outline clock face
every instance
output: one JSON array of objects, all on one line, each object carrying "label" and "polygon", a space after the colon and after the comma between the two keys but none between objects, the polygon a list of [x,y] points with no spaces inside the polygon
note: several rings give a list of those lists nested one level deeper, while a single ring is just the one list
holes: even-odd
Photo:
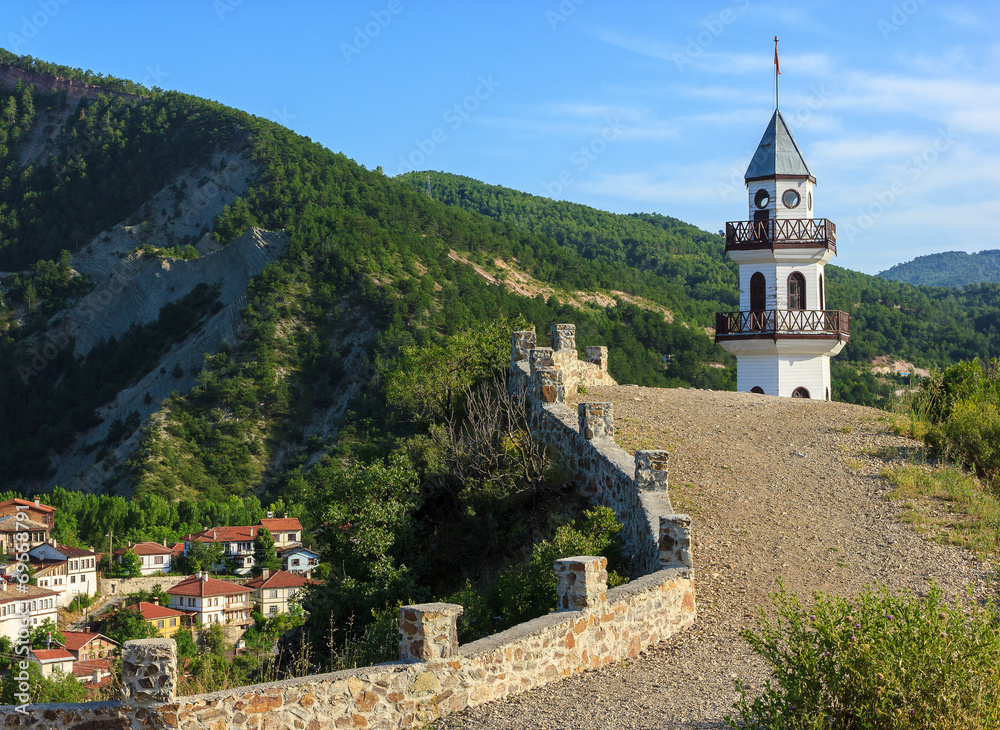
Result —
[{"label": "clock face", "polygon": [[786,208],[794,208],[798,206],[800,202],[800,196],[797,191],[789,189],[784,192],[781,199]]},{"label": "clock face", "polygon": [[755,204],[759,209],[763,209],[767,207],[770,199],[768,191],[765,189],[761,189],[757,191],[754,200]]}]

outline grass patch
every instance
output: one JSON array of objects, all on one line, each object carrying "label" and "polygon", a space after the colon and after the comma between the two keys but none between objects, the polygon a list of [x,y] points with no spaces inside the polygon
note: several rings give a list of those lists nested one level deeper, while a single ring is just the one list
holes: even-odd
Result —
[{"label": "grass patch", "polygon": [[1000,550],[1000,501],[984,489],[979,480],[954,466],[938,466],[905,465],[884,470],[882,474],[895,488],[886,496],[893,500],[905,500],[901,519],[936,541],[966,547],[982,560]]},{"label": "grass patch", "polygon": [[856,459],[850,458],[846,458],[845,463],[850,469],[855,470],[859,470],[863,468],[864,464]]}]

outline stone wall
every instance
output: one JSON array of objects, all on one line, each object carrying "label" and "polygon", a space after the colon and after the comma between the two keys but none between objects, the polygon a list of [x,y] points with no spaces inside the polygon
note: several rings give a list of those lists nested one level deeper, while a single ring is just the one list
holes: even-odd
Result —
[{"label": "stone wall", "polygon": [[633,457],[614,442],[614,416],[612,403],[579,403],[576,413],[565,405],[565,398],[578,390],[579,386],[614,385],[615,381],[607,373],[607,347],[586,347],[589,362],[578,361],[573,325],[554,325],[551,340],[564,349],[534,347],[535,331],[515,332],[512,339],[511,386],[525,389],[528,395],[530,427],[536,437],[556,450],[565,467],[573,474],[591,501],[613,509],[623,525],[622,537],[626,552],[632,558],[632,575],[643,575],[658,569],[661,551],[661,535],[678,538],[674,554],[675,564],[691,566],[690,539],[684,544],[675,525],[690,525],[690,517],[674,513],[667,490],[668,452],[661,450],[638,451]]},{"label": "stone wall", "polygon": [[482,640],[458,646],[455,623],[463,607],[450,604],[423,604],[401,608],[400,661],[359,669],[237,688],[209,694],[175,697],[177,673],[174,641],[157,639],[127,642],[123,651],[123,684],[126,698],[120,703],[91,703],[76,705],[32,705],[20,712],[14,707],[0,707],[2,726],[54,730],[104,730],[134,728],[197,730],[245,730],[261,728],[316,730],[323,728],[408,728],[463,709],[528,691],[568,676],[630,658],[692,624],[695,617],[693,572],[686,568],[667,568],[608,591],[605,557],[577,556],[556,562],[559,587],[557,602],[562,609]]},{"label": "stone wall", "polygon": [[[176,585],[189,576],[160,574],[135,578],[105,578],[98,575],[98,590],[102,595],[109,596],[127,595],[139,591],[150,591],[158,584],[164,591]],[[213,578],[239,584],[241,585],[251,579],[250,575],[244,576],[213,575]]]}]

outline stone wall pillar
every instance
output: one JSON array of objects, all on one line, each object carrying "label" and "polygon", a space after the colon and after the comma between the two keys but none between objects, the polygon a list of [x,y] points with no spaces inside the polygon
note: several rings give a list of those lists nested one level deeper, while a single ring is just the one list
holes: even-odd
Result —
[{"label": "stone wall pillar", "polygon": [[597,608],[607,602],[607,558],[600,556],[575,556],[556,560],[554,566],[557,579],[557,610],[587,610]]},{"label": "stone wall pillar", "polygon": [[550,348],[535,347],[528,351],[529,361],[529,371],[532,376],[539,367],[553,367],[554,363],[553,356],[553,350]]},{"label": "stone wall pillar", "polygon": [[603,439],[614,439],[613,403],[578,403],[579,432],[586,440]]},{"label": "stone wall pillar", "polygon": [[532,377],[533,388],[532,395],[544,403],[565,403],[566,390],[563,380],[563,373],[561,369],[553,367],[539,367],[534,370]]},{"label": "stone wall pillar", "polygon": [[147,707],[175,701],[178,676],[176,653],[176,643],[171,639],[144,639],[125,642],[122,652],[122,665],[123,707]]},{"label": "stone wall pillar", "polygon": [[399,630],[401,635],[399,650],[400,660],[410,662],[423,662],[456,656],[458,652],[457,619],[465,609],[459,605],[438,602],[403,606],[400,610]]},{"label": "stone wall pillar", "polygon": [[571,351],[575,359],[577,350],[576,346],[575,325],[571,324],[553,324],[551,327],[551,346],[553,350],[557,352],[564,351]]},{"label": "stone wall pillar", "polygon": [[607,372],[608,366],[608,348],[605,346],[587,346],[585,349],[587,362],[597,366],[604,372]]},{"label": "stone wall pillar", "polygon": [[691,543],[691,518],[687,514],[674,514],[659,517],[659,569],[673,568],[678,567],[693,568],[693,559]]},{"label": "stone wall pillar", "polygon": [[669,453],[665,450],[642,450],[635,453],[635,483],[638,490],[645,491],[666,492],[668,485],[668,465]]},{"label": "stone wall pillar", "polygon": [[534,329],[523,331],[514,331],[512,335],[511,362],[512,368],[515,363],[524,361],[528,359],[529,353],[536,345],[536,334]]}]

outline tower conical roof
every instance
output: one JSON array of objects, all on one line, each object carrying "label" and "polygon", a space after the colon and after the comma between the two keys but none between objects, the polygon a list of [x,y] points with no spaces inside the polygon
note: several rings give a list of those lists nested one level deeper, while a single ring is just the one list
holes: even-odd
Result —
[{"label": "tower conical roof", "polygon": [[798,146],[786,125],[779,111],[775,110],[745,174],[745,180],[749,180],[787,175],[810,178],[815,183],[815,178]]}]

